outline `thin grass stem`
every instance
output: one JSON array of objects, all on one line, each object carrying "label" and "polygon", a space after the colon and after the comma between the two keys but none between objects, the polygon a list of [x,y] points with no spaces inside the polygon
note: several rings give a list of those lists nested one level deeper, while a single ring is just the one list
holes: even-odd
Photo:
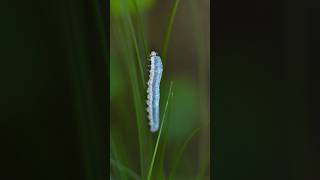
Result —
[{"label": "thin grass stem", "polygon": [[138,66],[140,73],[141,78],[143,86],[144,87],[146,86],[144,74],[143,67],[141,62],[141,58],[138,45],[137,40],[134,29],[131,18],[128,14],[127,19],[129,26],[129,28],[132,40],[133,40],[134,48],[135,48],[136,58],[138,62]]},{"label": "thin grass stem", "polygon": [[175,0],[174,6],[170,16],[170,18],[167,30],[166,31],[165,38],[163,46],[162,53],[163,64],[165,65],[169,43],[170,38],[173,26],[173,25],[177,11],[178,6],[180,2],[180,0]]},{"label": "thin grass stem", "polygon": [[168,104],[171,96],[172,97],[173,95],[172,90],[173,82],[171,81],[169,89],[169,92],[165,107],[164,113],[163,115],[161,124],[159,132],[156,143],[153,154],[152,159],[150,164],[150,168],[149,168],[147,180],[150,180],[151,179],[154,163],[157,151],[160,140],[161,135],[163,126],[165,119],[166,112],[168,107]]},{"label": "thin grass stem", "polygon": [[169,179],[169,180],[173,179],[174,174],[176,170],[178,164],[185,150],[185,149],[191,140],[204,126],[204,124],[199,127],[195,129],[194,130],[190,135],[185,141],[178,152],[177,156],[174,157],[176,157],[173,163],[173,165],[170,172]]},{"label": "thin grass stem", "polygon": [[110,159],[111,165],[115,167],[120,170],[120,171],[129,175],[130,175],[130,177],[136,180],[141,180],[141,179],[134,171],[118,162],[112,159]]}]

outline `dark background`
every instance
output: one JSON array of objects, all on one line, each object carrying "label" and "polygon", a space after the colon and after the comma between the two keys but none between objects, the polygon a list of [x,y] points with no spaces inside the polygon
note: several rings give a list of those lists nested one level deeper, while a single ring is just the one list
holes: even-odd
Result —
[{"label": "dark background", "polygon": [[0,6],[0,50],[0,108],[0,145],[1,153],[0,162],[2,166],[0,173],[0,179],[47,179],[58,180],[105,179],[107,175],[107,119],[106,106],[108,97],[107,85],[106,48],[106,2],[80,0],[24,1],[10,0],[12,1],[1,1]]},{"label": "dark background", "polygon": [[319,55],[320,9],[319,2],[314,0],[298,1],[255,1],[251,0],[237,1],[231,1],[215,0],[213,4],[213,14],[212,23],[213,39],[212,43],[213,71],[212,101],[213,133],[213,166],[212,177],[217,180],[232,180],[236,179],[257,180],[283,179],[296,180],[311,180],[320,179],[320,141],[318,68]]}]

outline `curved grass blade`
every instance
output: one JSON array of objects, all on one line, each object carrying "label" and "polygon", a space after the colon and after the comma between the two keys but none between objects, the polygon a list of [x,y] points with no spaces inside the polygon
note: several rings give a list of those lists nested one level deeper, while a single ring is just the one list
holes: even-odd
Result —
[{"label": "curved grass blade", "polygon": [[[115,158],[117,162],[118,160],[119,162],[119,157],[118,152],[119,150],[117,149],[113,139],[113,137],[111,133],[110,135],[111,151],[111,157]],[[118,176],[116,177],[120,177],[120,179],[125,179],[124,175],[117,169],[118,170],[114,173]],[[110,159],[111,161],[111,158]]]},{"label": "curved grass blade", "polygon": [[169,89],[168,97],[166,103],[164,113],[163,115],[161,124],[159,132],[156,143],[153,154],[149,169],[148,174],[147,180],[150,180],[151,178],[152,173],[155,159],[159,143],[162,131],[163,126],[165,119],[166,112],[168,107],[168,104],[171,96],[172,97],[173,95],[172,90],[173,82],[171,81]]},{"label": "curved grass blade", "polygon": [[[148,141],[147,136],[148,131],[147,130],[147,124],[144,123],[146,119],[144,115],[145,111],[144,104],[140,83],[142,81],[139,81],[137,69],[139,69],[132,59],[134,59],[134,53],[132,49],[130,48],[132,42],[129,42],[124,39],[130,39],[131,41],[130,34],[132,32],[129,32],[128,28],[125,28],[125,24],[122,24],[122,26],[121,30],[124,31],[123,36],[119,36],[119,39],[122,40],[125,49],[129,50],[126,52],[122,53],[123,57],[127,60],[125,64],[129,74],[130,82],[132,90],[132,94],[133,100],[136,119],[137,125],[138,138],[139,148],[140,166],[141,176],[144,178],[146,170],[145,172],[146,159],[145,155],[148,154],[147,149],[147,145]],[[122,23],[127,22],[124,18]]]},{"label": "curved grass blade", "polygon": [[122,172],[127,174],[131,176],[130,177],[136,180],[140,180],[141,179],[134,171],[127,167],[112,159],[110,159],[111,165],[112,165],[118,169]]},{"label": "curved grass blade", "polygon": [[174,21],[177,11],[178,6],[180,2],[180,0],[175,0],[174,6],[170,16],[170,18],[169,22],[165,36],[164,44],[163,45],[162,54],[163,64],[165,64],[166,60],[167,52],[170,38],[173,26]]},{"label": "curved grass blade", "polygon": [[173,163],[173,165],[170,172],[169,179],[169,180],[173,179],[174,174],[178,164],[182,156],[184,151],[185,151],[185,149],[191,140],[207,123],[206,123],[195,129],[185,141],[178,152],[178,154],[174,157],[176,157]]}]

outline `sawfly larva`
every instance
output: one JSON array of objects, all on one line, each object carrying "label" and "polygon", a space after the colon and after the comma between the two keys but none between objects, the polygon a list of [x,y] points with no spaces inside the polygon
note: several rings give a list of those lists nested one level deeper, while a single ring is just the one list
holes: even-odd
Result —
[{"label": "sawfly larva", "polygon": [[162,64],[161,59],[155,51],[152,51],[150,55],[150,62],[151,60],[149,75],[149,80],[147,83],[148,87],[147,92],[147,109],[150,128],[151,133],[152,132],[156,132],[159,128],[160,110],[159,106],[160,96],[160,83],[163,69],[163,65]]}]

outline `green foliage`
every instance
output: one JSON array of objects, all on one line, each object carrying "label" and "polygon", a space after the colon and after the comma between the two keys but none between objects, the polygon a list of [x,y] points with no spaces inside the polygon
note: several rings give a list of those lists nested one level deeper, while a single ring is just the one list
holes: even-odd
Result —
[{"label": "green foliage", "polygon": [[134,9],[138,8],[141,11],[143,11],[151,8],[154,3],[154,0],[111,0],[110,3],[111,11],[112,15],[117,16],[127,13],[127,12],[136,14],[136,10]]},{"label": "green foliage", "polygon": [[[160,55],[164,62],[164,70],[161,85],[161,95],[160,102],[161,124],[159,132],[154,134],[149,131],[146,109],[146,89],[148,56],[150,52],[149,45],[146,18],[146,10],[153,8],[154,0],[111,0],[111,54],[110,63],[111,107],[112,111],[111,124],[111,158],[110,163],[112,171],[112,177],[117,180],[130,179],[166,179],[170,176],[173,179],[179,179],[182,173],[176,173],[183,167],[190,169],[195,169],[191,166],[182,166],[181,161],[190,162],[189,158],[185,158],[189,143],[194,140],[200,130],[197,118],[199,115],[199,105],[198,90],[190,78],[181,77],[177,78],[168,73],[167,69],[174,60],[167,57],[171,36],[174,26],[175,18],[179,8],[180,0],[175,0],[170,4],[172,5],[171,12],[163,12],[164,16],[168,18],[166,30],[162,35],[161,50]],[[174,81],[174,88],[171,82]],[[168,160],[169,156],[172,161]],[[200,173],[199,177],[203,177]],[[205,165],[203,171],[205,172]]]}]

